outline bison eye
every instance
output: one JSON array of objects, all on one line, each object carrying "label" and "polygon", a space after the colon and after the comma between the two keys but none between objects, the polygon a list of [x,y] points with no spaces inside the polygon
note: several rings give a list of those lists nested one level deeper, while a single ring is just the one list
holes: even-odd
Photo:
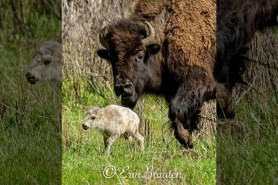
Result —
[{"label": "bison eye", "polygon": [[44,64],[47,65],[51,63],[51,60],[44,60]]},{"label": "bison eye", "polygon": [[144,56],[141,55],[137,56],[137,59],[141,60],[143,57]]},{"label": "bison eye", "polygon": [[135,58],[137,62],[138,60],[138,62],[143,60],[144,56],[144,51],[140,51],[136,54]]}]

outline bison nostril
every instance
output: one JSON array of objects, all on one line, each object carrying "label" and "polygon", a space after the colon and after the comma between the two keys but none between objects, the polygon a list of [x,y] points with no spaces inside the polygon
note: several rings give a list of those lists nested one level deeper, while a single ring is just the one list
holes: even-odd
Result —
[{"label": "bison nostril", "polygon": [[128,95],[128,96],[132,94],[133,86],[134,85],[130,82],[124,84],[122,83],[115,84],[114,89],[115,92],[117,96],[124,95]]},{"label": "bison nostril", "polygon": [[128,89],[132,88],[132,84],[130,83],[128,83],[124,85],[124,89]]},{"label": "bison nostril", "polygon": [[34,75],[30,73],[27,73],[26,75],[27,79],[31,80],[35,80],[36,79]]},{"label": "bison nostril", "polygon": [[124,85],[123,88],[124,92],[130,94],[132,93],[133,86],[132,83],[128,83]]}]

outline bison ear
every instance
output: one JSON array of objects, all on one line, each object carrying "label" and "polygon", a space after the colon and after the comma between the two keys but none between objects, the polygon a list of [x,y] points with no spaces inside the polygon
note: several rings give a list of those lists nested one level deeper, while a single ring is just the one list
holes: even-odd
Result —
[{"label": "bison ear", "polygon": [[161,47],[160,45],[156,44],[150,44],[149,46],[148,44],[148,49],[151,55],[152,53],[153,55],[158,53],[160,51]]},{"label": "bison ear", "polygon": [[101,58],[108,60],[110,60],[109,54],[108,50],[102,49],[98,50],[97,51],[97,55]]}]

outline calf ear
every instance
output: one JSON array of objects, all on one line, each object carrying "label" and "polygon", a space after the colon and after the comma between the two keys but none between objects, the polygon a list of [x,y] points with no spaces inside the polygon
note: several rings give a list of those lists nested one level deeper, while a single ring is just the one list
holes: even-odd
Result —
[{"label": "calf ear", "polygon": [[110,60],[109,54],[108,50],[102,49],[98,50],[97,51],[97,55],[101,58],[108,60]]},{"label": "calf ear", "polygon": [[160,51],[161,47],[160,45],[156,44],[150,44],[149,46],[148,44],[148,49],[151,55],[152,53],[153,55],[158,53]]}]

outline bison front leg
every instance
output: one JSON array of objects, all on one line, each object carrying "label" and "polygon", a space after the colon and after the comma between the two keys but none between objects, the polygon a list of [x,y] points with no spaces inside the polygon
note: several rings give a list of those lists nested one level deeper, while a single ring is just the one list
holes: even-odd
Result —
[{"label": "bison front leg", "polygon": [[230,119],[234,118],[235,114],[235,102],[232,93],[232,88],[227,88],[224,84],[220,83],[218,83],[216,87],[216,91],[217,107],[217,117],[221,119]]},{"label": "bison front leg", "polygon": [[185,83],[181,85],[176,94],[174,98],[170,104],[169,117],[172,121],[172,126],[174,129],[175,138],[180,142],[180,144],[186,148],[193,148],[192,135],[193,131],[197,128],[197,118],[200,112],[200,108],[205,101],[211,98],[215,95],[215,84],[211,81],[207,82],[205,86],[200,86],[200,83],[191,80],[191,83]]}]

